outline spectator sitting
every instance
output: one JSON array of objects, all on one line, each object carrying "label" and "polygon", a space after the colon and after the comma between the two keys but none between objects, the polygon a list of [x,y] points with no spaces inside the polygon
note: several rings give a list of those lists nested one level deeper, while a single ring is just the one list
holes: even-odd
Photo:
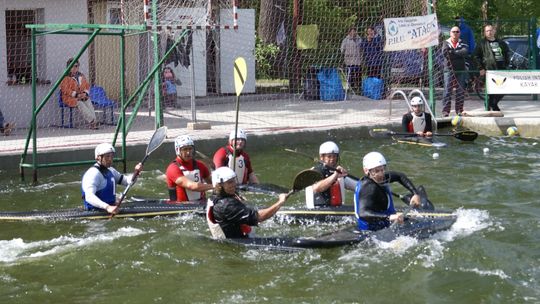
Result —
[{"label": "spectator sitting", "polygon": [[176,85],[182,84],[177,80],[173,71],[170,67],[166,67],[163,71],[162,76],[162,93],[164,97],[164,107],[176,107],[177,91]]},{"label": "spectator sitting", "polygon": [[[90,99],[89,96],[90,85],[83,74],[79,72],[79,62],[76,62],[72,67],[69,74],[65,76],[60,85],[62,99],[65,104],[70,107],[77,107],[82,114],[84,118],[89,124],[90,129],[98,129],[95,111]],[[67,62],[67,67],[75,60],[71,57]]]},{"label": "spectator sitting", "polygon": [[14,123],[5,123],[4,125],[4,119],[1,109],[0,112],[0,132],[4,134],[5,136],[9,136],[10,135],[12,130],[14,127]]}]

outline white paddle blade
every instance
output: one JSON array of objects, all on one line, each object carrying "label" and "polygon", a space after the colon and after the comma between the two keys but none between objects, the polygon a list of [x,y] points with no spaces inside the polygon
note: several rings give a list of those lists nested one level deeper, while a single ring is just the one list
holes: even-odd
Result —
[{"label": "white paddle blade", "polygon": [[243,57],[239,57],[235,60],[234,65],[234,80],[236,96],[240,96],[247,78],[247,67],[245,59]]}]

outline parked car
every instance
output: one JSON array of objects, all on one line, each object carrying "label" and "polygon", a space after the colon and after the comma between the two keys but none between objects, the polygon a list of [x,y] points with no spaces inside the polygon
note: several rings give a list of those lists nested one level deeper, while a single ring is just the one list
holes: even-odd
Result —
[{"label": "parked car", "polygon": [[[529,62],[531,58],[531,52],[530,47],[529,40],[528,36],[506,36],[501,39],[506,42],[509,47],[511,52],[510,67],[511,69],[526,70],[535,68],[529,66]],[[540,52],[537,56],[537,65],[536,69],[540,67]]]}]

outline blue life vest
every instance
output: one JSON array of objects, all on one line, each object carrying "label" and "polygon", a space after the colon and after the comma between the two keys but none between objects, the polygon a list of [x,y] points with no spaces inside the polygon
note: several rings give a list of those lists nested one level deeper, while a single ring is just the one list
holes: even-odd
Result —
[{"label": "blue life vest", "polygon": [[[110,170],[102,170],[97,166],[93,166],[101,172],[106,181],[106,187],[96,192],[96,196],[103,201],[110,205],[114,205],[116,203],[115,184],[114,176]],[[100,209],[95,207],[86,201],[85,197],[86,197],[84,192],[81,187],[82,196],[84,201],[84,205],[86,210],[95,210]]]},{"label": "blue life vest", "polygon": [[[375,231],[389,226],[390,224],[388,220],[373,221],[369,222],[360,217],[360,208],[361,204],[359,195],[362,185],[362,180],[359,180],[355,188],[354,203],[355,211],[355,215],[357,219],[357,230],[370,230]],[[392,214],[396,213],[391,192],[389,185],[385,185],[384,188],[388,198],[388,207],[383,213],[389,216]]]}]

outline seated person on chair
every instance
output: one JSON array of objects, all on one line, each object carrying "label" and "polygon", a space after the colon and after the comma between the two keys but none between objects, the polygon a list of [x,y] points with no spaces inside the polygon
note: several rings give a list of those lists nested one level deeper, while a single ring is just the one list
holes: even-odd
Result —
[{"label": "seated person on chair", "polygon": [[14,126],[14,123],[5,123],[4,125],[4,119],[2,111],[0,109],[0,132],[4,134],[5,136],[9,136]]},{"label": "seated person on chair", "polygon": [[201,200],[205,198],[205,191],[213,189],[211,182],[211,178],[210,171],[203,162],[194,159],[195,148],[194,143],[190,136],[183,135],[176,138],[174,143],[176,155],[175,160],[169,164],[166,170],[166,179],[170,200],[173,201],[184,202]]},{"label": "seated person on chair", "polygon": [[[85,120],[88,122],[91,129],[98,129],[95,111],[89,96],[90,92],[90,86],[84,75],[79,72],[79,64],[77,61],[72,67],[69,74],[61,81],[60,86],[62,101],[70,107],[77,107],[82,114]],[[70,58],[67,62],[67,67],[71,64],[74,58]]]},{"label": "seated person on chair", "polygon": [[432,119],[431,114],[424,112],[424,102],[420,97],[416,96],[412,98],[410,103],[413,110],[403,115],[402,122],[402,128],[404,132],[413,133],[419,136],[424,137],[432,137]]},{"label": "seated person on chair", "polygon": [[328,141],[320,145],[319,152],[319,163],[311,169],[321,173],[323,179],[306,188],[305,192],[306,196],[306,204],[308,208],[321,207],[337,207],[343,205],[345,201],[345,189],[355,190],[356,181],[348,176],[347,170],[339,165],[339,148],[333,141]]}]

